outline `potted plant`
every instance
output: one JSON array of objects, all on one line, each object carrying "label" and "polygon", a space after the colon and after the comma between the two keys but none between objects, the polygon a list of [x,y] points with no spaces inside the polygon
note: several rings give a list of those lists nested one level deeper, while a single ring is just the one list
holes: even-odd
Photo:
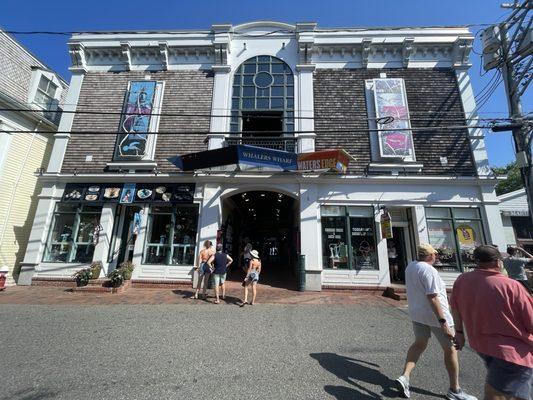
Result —
[{"label": "potted plant", "polygon": [[91,278],[92,273],[90,268],[85,268],[76,272],[73,276],[75,279],[77,287],[86,286]]},{"label": "potted plant", "polygon": [[122,273],[124,280],[130,280],[132,275],[132,273],[135,267],[133,263],[129,261],[124,261],[126,262],[121,263],[119,267],[122,271]]},{"label": "potted plant", "polygon": [[91,279],[98,279],[100,275],[102,268],[103,267],[102,262],[98,261],[94,262],[93,262],[89,268],[91,271]]},{"label": "potted plant", "polygon": [[117,268],[108,274],[108,277],[110,281],[110,285],[113,287],[120,287],[124,282],[123,270],[120,269],[122,268]]}]

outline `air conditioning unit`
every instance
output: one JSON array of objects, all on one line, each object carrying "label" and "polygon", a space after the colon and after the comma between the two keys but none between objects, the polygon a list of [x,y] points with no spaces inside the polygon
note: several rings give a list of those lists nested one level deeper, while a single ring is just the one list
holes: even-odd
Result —
[{"label": "air conditioning unit", "polygon": [[483,31],[481,35],[482,43],[483,53],[492,53],[498,50],[500,46],[500,31],[499,26],[494,25],[487,28]]}]

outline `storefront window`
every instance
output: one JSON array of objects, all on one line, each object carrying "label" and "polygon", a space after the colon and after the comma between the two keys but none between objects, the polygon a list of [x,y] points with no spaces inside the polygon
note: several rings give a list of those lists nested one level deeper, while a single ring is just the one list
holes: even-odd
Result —
[{"label": "storefront window", "polygon": [[480,215],[478,208],[426,208],[426,216],[430,242],[439,253],[439,258],[435,266],[436,268],[453,271],[464,270],[474,266],[473,256],[473,252],[476,247],[484,243],[484,238]]},{"label": "storefront window", "polygon": [[[366,207],[322,206],[321,211],[322,237],[323,247],[323,268],[342,269],[377,269],[376,244],[375,246],[374,225],[373,208]],[[350,232],[350,238],[346,237],[348,232]]]},{"label": "storefront window", "polygon": [[155,206],[151,207],[148,219],[145,248],[143,262],[145,264],[176,265],[194,265],[196,250],[196,241],[198,218],[198,205],[177,205],[175,206]]},{"label": "storefront window", "polygon": [[102,208],[100,207],[85,206],[74,204],[65,204],[59,203],[56,206],[46,247],[43,262],[66,263],[89,263],[93,261],[94,248],[97,243],[100,226],[99,222]]},{"label": "storefront window", "polygon": [[369,207],[348,207],[349,220],[351,236],[352,258],[351,264],[353,269],[378,269],[374,231],[375,222],[374,221],[373,209]]}]

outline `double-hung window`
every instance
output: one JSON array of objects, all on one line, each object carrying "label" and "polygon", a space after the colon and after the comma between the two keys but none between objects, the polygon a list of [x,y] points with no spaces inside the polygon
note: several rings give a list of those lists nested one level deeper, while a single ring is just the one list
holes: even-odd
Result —
[{"label": "double-hung window", "polygon": [[34,103],[40,107],[48,111],[53,110],[57,105],[56,94],[58,87],[52,80],[41,74],[37,88],[34,99]]}]

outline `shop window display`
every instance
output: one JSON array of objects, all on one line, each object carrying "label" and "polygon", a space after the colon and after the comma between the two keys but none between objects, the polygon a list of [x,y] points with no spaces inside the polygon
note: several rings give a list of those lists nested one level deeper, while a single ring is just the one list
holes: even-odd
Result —
[{"label": "shop window display", "polygon": [[146,241],[143,260],[143,264],[176,265],[194,265],[196,252],[196,241],[198,221],[198,205],[177,205],[175,206],[151,206],[149,214],[146,235]]},{"label": "shop window display", "polygon": [[434,208],[426,208],[426,215],[429,237],[429,241],[435,248],[439,254],[435,267],[444,271],[462,271],[474,267],[473,253],[474,249],[485,242],[483,233],[483,229],[478,208]]},{"label": "shop window display", "polygon": [[[323,250],[323,262],[324,268],[339,269],[377,269],[376,245],[374,231],[374,224],[373,208],[366,207],[323,206],[321,209],[321,215]],[[348,239],[348,232],[351,234]]]},{"label": "shop window display", "polygon": [[94,249],[99,240],[101,207],[88,206],[76,204],[68,204],[58,203],[54,213],[50,231],[47,242],[43,262],[62,263],[89,263],[93,261]]}]

